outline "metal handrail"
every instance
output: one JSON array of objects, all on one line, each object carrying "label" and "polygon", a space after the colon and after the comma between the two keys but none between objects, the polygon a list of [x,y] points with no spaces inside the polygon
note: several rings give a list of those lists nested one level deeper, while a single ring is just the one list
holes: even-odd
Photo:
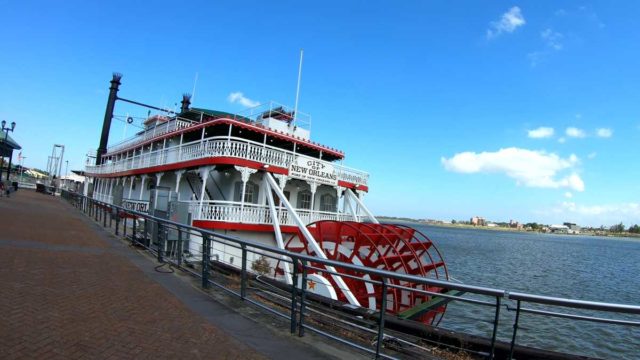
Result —
[{"label": "metal handrail", "polygon": [[640,306],[600,302],[588,301],[563,298],[538,295],[516,292],[508,292],[508,298],[514,300],[518,300],[535,303],[542,304],[574,308],[595,310],[600,311],[617,312],[633,314],[640,314]]},{"label": "metal handrail", "polygon": [[448,281],[431,279],[413,275],[397,273],[385,270],[360,266],[329,259],[323,259],[309,255],[292,252],[256,242],[187,225],[160,218],[144,213],[127,209],[114,205],[98,201],[100,203],[134,215],[154,221],[178,226],[187,230],[196,231],[214,237],[236,242],[243,245],[289,257],[294,257],[298,259],[351,270],[377,276],[421,284],[491,296],[544,304],[590,309],[595,310],[621,312],[636,314],[640,314],[640,306],[600,302],[584,301],[565,298],[551,297],[515,292],[487,287],[462,284]]},{"label": "metal handrail", "polygon": [[[73,194],[83,204],[85,211],[89,207],[88,214],[95,216],[96,220],[100,219],[98,212],[103,211],[102,220],[106,226],[105,209],[115,209],[119,212],[143,219],[146,225],[149,220],[163,227],[169,226],[185,232],[201,237],[203,242],[203,249],[200,255],[202,263],[202,275],[187,269],[190,273],[202,277],[202,286],[206,287],[210,283],[269,311],[274,311],[246,297],[243,289],[238,293],[212,281],[208,274],[208,264],[213,241],[231,242],[233,247],[242,249],[242,289],[246,288],[246,255],[249,247],[252,253],[258,254],[262,251],[268,253],[270,257],[280,259],[290,258],[291,262],[300,266],[302,273],[301,287],[291,287],[292,300],[300,296],[300,309],[296,307],[296,301],[292,301],[290,318],[292,334],[298,328],[300,337],[308,329],[322,334],[323,332],[303,323],[307,272],[312,269],[323,272],[329,272],[311,264],[321,264],[325,266],[350,270],[357,274],[366,274],[374,276],[376,280],[360,280],[374,282],[382,286],[384,292],[387,287],[405,288],[389,283],[389,279],[416,284],[432,286],[492,297],[496,303],[486,302],[465,297],[447,294],[435,294],[454,301],[471,302],[495,307],[495,316],[493,322],[493,332],[490,341],[490,359],[494,354],[501,308],[516,312],[509,352],[509,358],[513,357],[519,320],[522,314],[528,314],[624,326],[639,326],[640,322],[620,319],[606,318],[548,311],[521,307],[521,303],[526,303],[638,315],[640,311],[640,306],[634,305],[579,300],[530,294],[480,286],[469,285],[370,268],[290,251],[263,244],[160,218],[144,213],[113,205],[77,194]],[[378,311],[378,339],[384,339],[384,311]],[[347,340],[330,334],[323,334],[349,345],[362,349],[362,347]],[[375,350],[367,349],[363,350],[376,354],[376,357],[388,357],[381,352],[378,342]],[[507,304],[503,304],[502,300],[513,300],[518,304],[515,309]],[[300,273],[298,266],[293,266],[294,284]],[[425,290],[406,288],[420,293],[430,293]],[[63,190],[63,197],[71,197],[69,192]],[[159,261],[162,255],[157,251]],[[133,226],[135,234],[135,220]]]}]

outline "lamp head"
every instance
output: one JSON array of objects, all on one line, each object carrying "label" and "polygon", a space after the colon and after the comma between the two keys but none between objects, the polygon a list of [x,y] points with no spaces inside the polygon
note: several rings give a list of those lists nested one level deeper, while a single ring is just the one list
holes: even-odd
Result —
[{"label": "lamp head", "polygon": [[3,129],[4,129],[6,124],[6,120],[2,120],[1,124]]},{"label": "lamp head", "polygon": [[16,123],[14,120],[11,124],[11,130],[13,131],[15,129]]}]

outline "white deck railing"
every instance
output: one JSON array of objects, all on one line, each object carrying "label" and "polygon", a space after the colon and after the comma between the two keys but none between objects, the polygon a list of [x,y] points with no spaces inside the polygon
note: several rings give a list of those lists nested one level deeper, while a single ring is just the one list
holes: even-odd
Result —
[{"label": "white deck railing", "polygon": [[178,119],[173,119],[161,124],[156,125],[152,128],[147,129],[141,134],[114,144],[108,147],[107,152],[111,152],[123,149],[127,147],[132,146],[162,135],[188,127],[195,123],[186,120]]},{"label": "white deck railing", "polygon": [[[183,144],[160,150],[145,153],[117,161],[95,166],[90,165],[86,166],[86,172],[90,174],[107,174],[181,162],[191,160],[210,157],[228,157],[239,158],[279,167],[288,168],[293,161],[300,157],[307,158],[311,160],[321,161],[286,150],[250,141],[240,138],[216,137]],[[335,169],[338,180],[360,185],[368,185],[369,174],[365,172],[333,163],[323,161]]]},{"label": "white deck railing", "polygon": [[96,200],[108,203],[112,203],[113,200],[113,196],[109,196],[108,194],[105,194],[94,192],[93,197]]},{"label": "white deck railing", "polygon": [[[243,206],[240,202],[220,201],[204,201],[201,206],[199,201],[190,201],[190,211],[193,220],[218,221],[237,223],[260,224],[273,224],[273,222],[268,205],[249,204],[245,203]],[[349,214],[339,213],[335,212],[315,211],[300,209],[295,210],[301,219],[306,224],[322,220],[351,221],[355,219]],[[277,212],[280,225],[297,226],[293,218],[285,208],[278,208]]]}]

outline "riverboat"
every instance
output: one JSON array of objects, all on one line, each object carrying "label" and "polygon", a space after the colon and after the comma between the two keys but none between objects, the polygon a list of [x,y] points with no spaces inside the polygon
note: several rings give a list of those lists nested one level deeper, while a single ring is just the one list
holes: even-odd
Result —
[{"label": "riverboat", "polygon": [[[101,140],[95,164],[87,165],[85,194],[97,200],[142,212],[150,212],[159,207],[158,196],[166,197],[172,208],[185,209],[180,221],[198,227],[300,253],[386,270],[444,280],[448,279],[446,264],[433,243],[423,234],[409,226],[381,224],[362,201],[369,190],[369,173],[343,165],[346,156],[342,151],[311,140],[311,116],[273,101],[236,113],[191,107],[189,95],[183,95],[179,111],[165,110],[118,97],[121,75],[113,74]],[[358,280],[341,270],[326,266],[327,273],[319,271],[308,274],[309,290],[332,299],[378,311],[383,303],[380,286]],[[397,282],[399,286],[412,287],[412,291],[394,288],[387,293],[386,310],[424,323],[437,323],[441,318],[446,306],[441,303],[431,304],[431,293],[445,291],[441,288]],[[157,110],[161,113],[143,120],[143,129],[131,138],[107,146],[111,122],[117,100]],[[211,250],[210,258],[228,265],[239,266],[240,250],[217,242]],[[269,259],[268,268],[275,279],[292,285],[292,271],[285,261]],[[186,248],[179,250],[194,258],[202,253],[202,242],[192,237]],[[250,254],[249,262],[261,261],[261,254]]]}]

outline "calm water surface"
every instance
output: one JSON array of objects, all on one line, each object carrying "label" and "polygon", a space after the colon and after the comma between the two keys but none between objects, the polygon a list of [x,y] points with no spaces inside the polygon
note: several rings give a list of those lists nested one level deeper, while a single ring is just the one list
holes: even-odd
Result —
[{"label": "calm water surface", "polygon": [[[576,299],[640,305],[640,241],[633,239],[585,236],[520,233],[413,225],[431,238],[444,256],[451,276],[464,283],[496,288],[505,290]],[[640,327],[627,327],[564,319],[550,318],[525,313],[520,319],[517,342],[546,349],[611,359],[640,359]],[[451,329],[484,336],[490,336],[494,314],[493,308],[457,302],[450,304],[441,326]],[[507,342],[511,339],[514,312],[502,311],[499,337]],[[577,313],[606,317],[606,313],[596,313],[585,311],[573,311]],[[616,318],[640,321],[638,316],[621,315]],[[559,312],[572,310],[556,307],[548,309]]]}]

